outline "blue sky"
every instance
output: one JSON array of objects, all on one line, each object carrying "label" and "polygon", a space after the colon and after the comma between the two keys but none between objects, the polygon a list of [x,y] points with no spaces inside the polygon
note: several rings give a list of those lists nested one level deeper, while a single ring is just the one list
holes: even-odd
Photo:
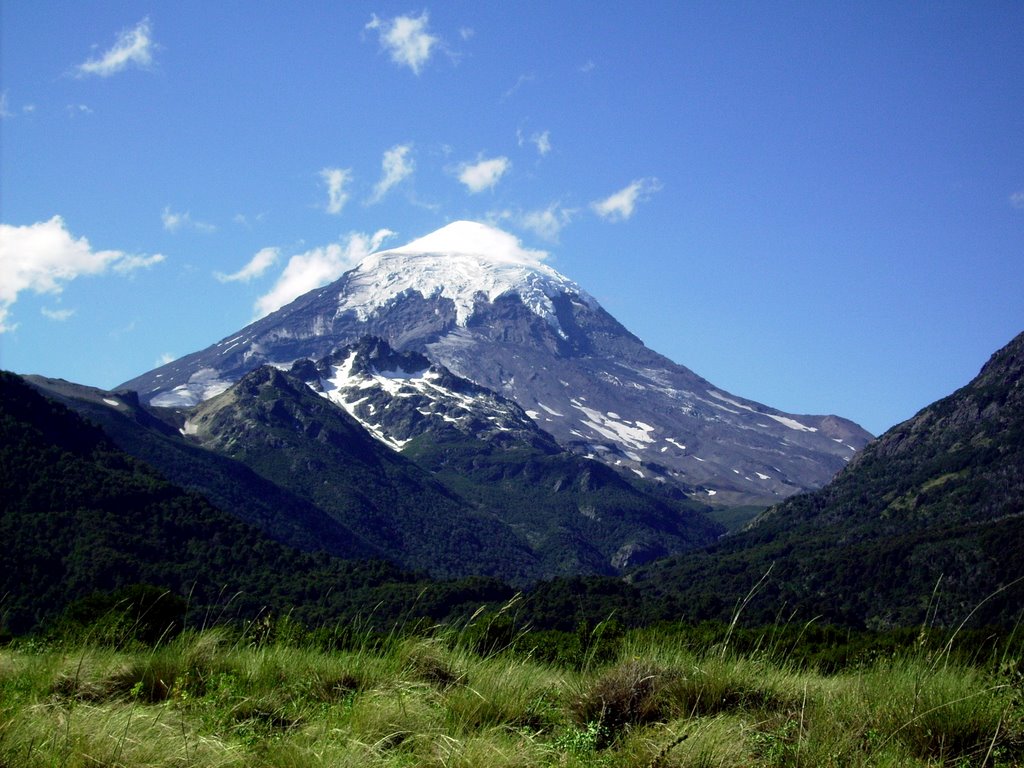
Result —
[{"label": "blue sky", "polygon": [[791,412],[841,414],[878,433],[967,382],[994,351],[1024,328],[1024,3],[719,3],[449,2],[425,5],[346,2],[0,2],[0,367],[110,388],[166,360],[215,343],[303,287],[331,279],[375,246],[399,245],[459,218],[488,221],[549,252],[549,264],[579,283],[648,345],[733,393]]}]

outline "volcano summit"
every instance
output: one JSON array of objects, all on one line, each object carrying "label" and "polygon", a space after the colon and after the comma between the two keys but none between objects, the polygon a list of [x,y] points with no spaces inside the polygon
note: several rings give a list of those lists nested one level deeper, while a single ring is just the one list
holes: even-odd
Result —
[{"label": "volcano summit", "polygon": [[458,221],[400,247],[373,253],[335,282],[312,291],[211,346],[181,358],[123,384],[154,406],[190,406],[212,397],[261,364],[289,368],[295,360],[319,359],[369,336],[381,338],[397,351],[417,352],[455,374],[514,401],[544,430],[568,450],[682,489],[714,505],[765,504],[824,484],[872,438],[863,428],[841,417],[789,414],[724,391],[684,367],[647,348],[577,284],[544,263],[545,252],[526,249],[515,236],[482,223]]}]

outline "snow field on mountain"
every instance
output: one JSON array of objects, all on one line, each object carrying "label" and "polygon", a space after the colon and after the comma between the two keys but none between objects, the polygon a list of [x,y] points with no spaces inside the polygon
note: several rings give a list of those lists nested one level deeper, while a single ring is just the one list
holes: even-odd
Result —
[{"label": "snow field on mountain", "polygon": [[464,327],[472,316],[477,301],[482,298],[490,302],[507,293],[517,293],[524,305],[564,335],[555,313],[552,299],[564,293],[573,294],[591,307],[597,304],[575,283],[542,262],[546,252],[525,249],[514,236],[480,223],[462,221],[453,223],[433,233],[401,247],[372,254],[362,261],[350,275],[348,293],[339,301],[338,314],[353,310],[361,321],[367,319],[376,311],[402,295],[415,291],[425,298],[437,296],[449,299],[455,304],[457,324]]}]

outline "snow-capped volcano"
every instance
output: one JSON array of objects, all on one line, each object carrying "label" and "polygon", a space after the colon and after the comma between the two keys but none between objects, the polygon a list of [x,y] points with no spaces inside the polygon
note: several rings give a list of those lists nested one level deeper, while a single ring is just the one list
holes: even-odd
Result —
[{"label": "snow-capped volcano", "polygon": [[189,406],[212,396],[263,363],[288,368],[299,359],[318,360],[369,335],[385,340],[393,350],[417,352],[454,374],[513,401],[562,446],[641,476],[677,485],[715,504],[764,503],[825,484],[872,437],[856,424],[839,417],[788,414],[725,391],[647,347],[575,283],[545,264],[545,252],[527,249],[514,236],[484,224],[458,221],[400,247],[374,253],[333,283],[310,292],[220,342],[123,384],[155,406]]},{"label": "snow-capped volcano", "polygon": [[350,310],[362,321],[407,292],[416,292],[425,299],[437,297],[450,300],[454,305],[457,325],[465,327],[480,300],[492,303],[501,295],[516,293],[524,305],[557,329],[559,325],[552,300],[560,295],[569,294],[590,305],[597,304],[578,285],[542,262],[548,253],[524,248],[513,235],[479,222],[457,221],[403,246],[370,255],[348,274],[347,291],[339,297],[338,315]]}]

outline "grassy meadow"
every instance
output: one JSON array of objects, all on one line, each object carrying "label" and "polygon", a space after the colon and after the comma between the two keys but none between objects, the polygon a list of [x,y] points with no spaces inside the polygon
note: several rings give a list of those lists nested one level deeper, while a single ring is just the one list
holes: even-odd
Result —
[{"label": "grassy meadow", "polygon": [[509,643],[482,642],[493,636],[494,616],[457,628],[430,627],[379,634],[347,627],[317,635],[283,622],[187,631],[149,645],[100,634],[80,640],[19,640],[0,649],[0,766],[7,768],[122,766],[242,767],[384,766],[663,766],[1010,766],[1024,764],[1024,687],[1019,660],[1004,650],[966,657],[956,651],[957,635],[938,643],[916,642],[900,650],[868,653],[826,672],[765,630],[760,640],[740,648],[730,627],[698,643],[684,633],[653,629],[622,632],[613,643],[591,643],[561,656],[551,652],[552,635],[519,633]]}]

